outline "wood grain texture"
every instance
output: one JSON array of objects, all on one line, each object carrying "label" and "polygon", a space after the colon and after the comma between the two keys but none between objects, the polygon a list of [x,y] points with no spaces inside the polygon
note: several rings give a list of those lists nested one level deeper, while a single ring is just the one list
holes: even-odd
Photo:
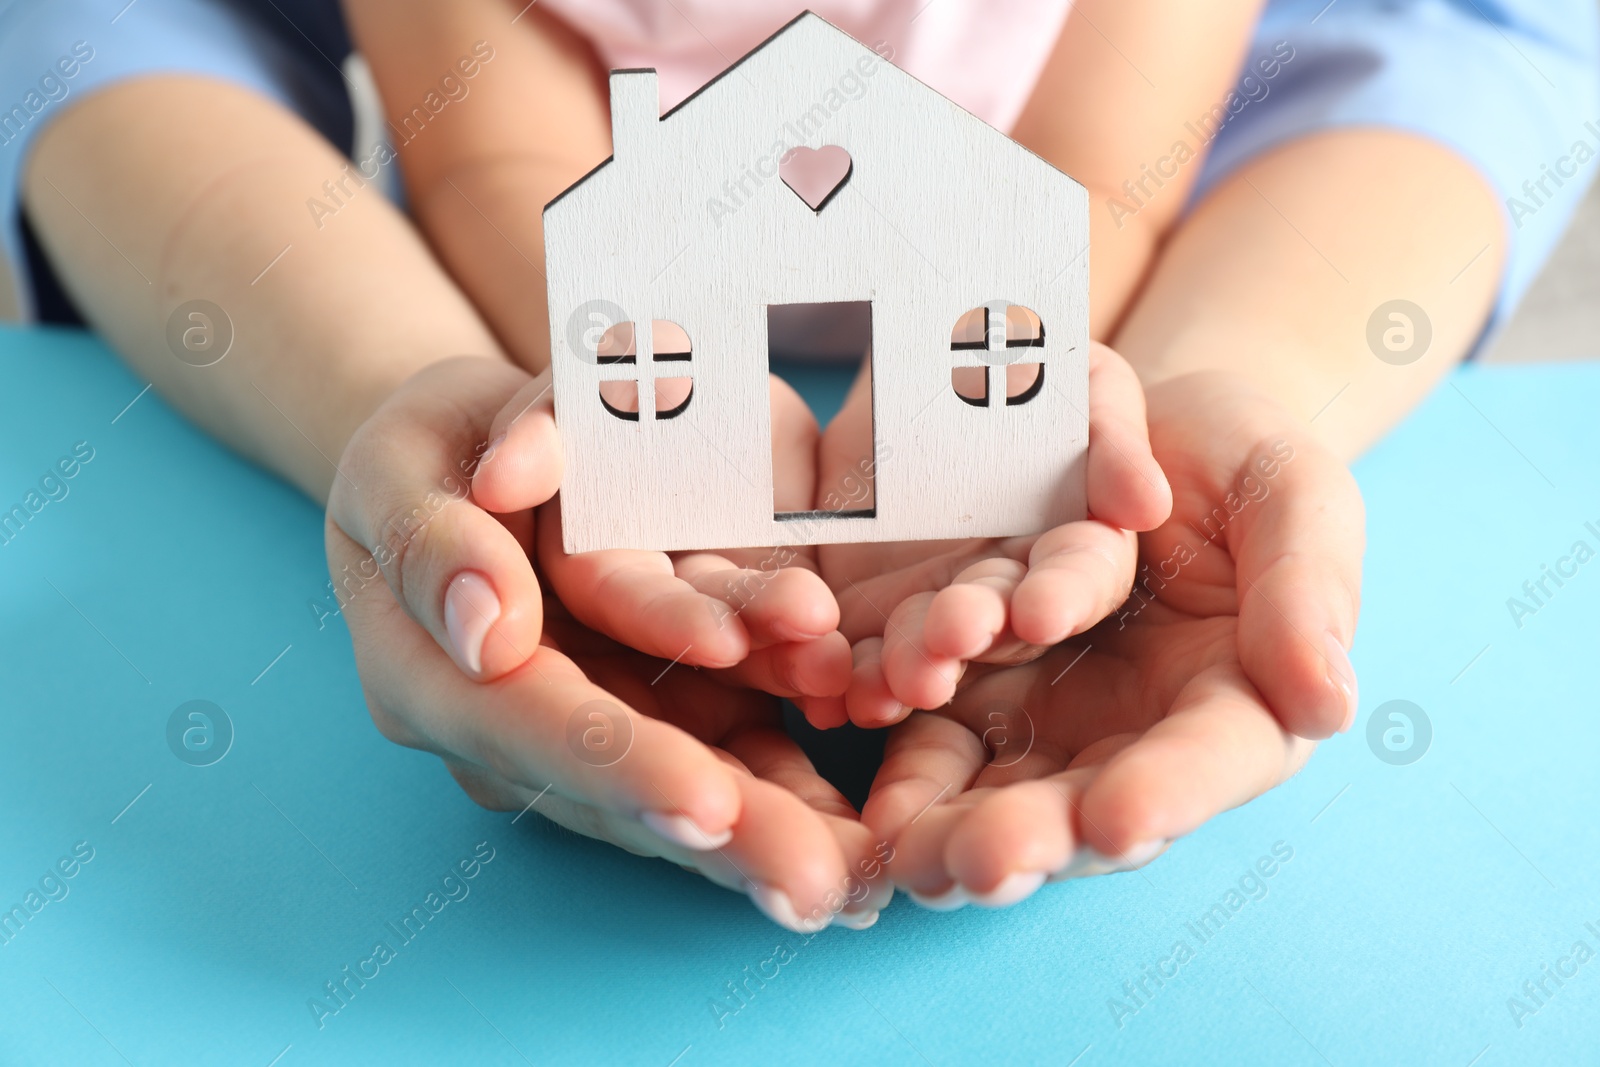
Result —
[{"label": "wood grain texture", "polygon": [[[566,462],[562,489],[565,549],[572,552],[621,547],[660,550],[1021,535],[1084,517],[1087,440],[1088,204],[1084,187],[818,17],[805,14],[661,120],[654,72],[614,72],[611,78],[615,156],[546,207],[545,228],[555,402]],[[872,329],[875,513],[775,518],[767,373],[767,308],[773,304],[871,301]],[[849,177],[817,212],[778,177],[779,161],[792,147],[838,145],[852,156]],[[989,323],[1003,323],[1006,304],[1025,305],[1043,320],[1043,345],[952,350],[952,329],[973,307],[989,306]],[[1044,385],[1026,404],[999,404],[1007,361],[1043,363]],[[671,420],[654,419],[652,379],[687,375],[695,385],[689,406]],[[593,349],[602,329],[620,319],[637,324],[634,363],[600,362]],[[682,325],[693,349],[688,363],[653,361],[650,323],[658,318]],[[620,420],[600,403],[600,380],[638,379],[640,418]],[[953,366],[988,365],[990,405],[969,405],[951,387]]]}]

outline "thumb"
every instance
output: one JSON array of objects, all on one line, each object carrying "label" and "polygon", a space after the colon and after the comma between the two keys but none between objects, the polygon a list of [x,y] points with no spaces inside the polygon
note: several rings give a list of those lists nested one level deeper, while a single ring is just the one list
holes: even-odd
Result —
[{"label": "thumb", "polygon": [[1136,373],[1124,359],[1106,345],[1091,343],[1089,382],[1089,445],[1087,467],[1087,486],[1090,514],[1115,526],[1136,531],[1150,531],[1167,520],[1174,501],[1168,479],[1153,454],[1148,432],[1145,395]]},{"label": "thumb", "polygon": [[550,370],[527,381],[495,415],[488,432],[489,444],[472,478],[473,498],[488,511],[505,515],[525,511],[548,502],[559,488],[563,472],[563,460],[555,424]]},{"label": "thumb", "polygon": [[367,553],[332,576],[341,603],[348,603],[381,575],[407,613],[423,626],[469,677],[479,681],[497,678],[528,662],[538,647],[542,626],[542,596],[524,544],[505,522],[479,505],[470,491],[474,477],[490,458],[489,436],[496,416],[528,376],[500,360],[461,357],[432,365],[409,380],[355,433],[341,461],[341,476],[330,495],[327,520],[364,548]]}]

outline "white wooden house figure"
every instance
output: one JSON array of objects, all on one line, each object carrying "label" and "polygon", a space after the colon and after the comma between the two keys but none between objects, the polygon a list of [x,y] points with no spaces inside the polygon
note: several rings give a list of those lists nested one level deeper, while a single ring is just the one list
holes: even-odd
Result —
[{"label": "white wooden house figure", "polygon": [[[555,406],[566,461],[561,491],[567,551],[627,548],[666,550],[1033,534],[1086,514],[1089,199],[1081,185],[825,21],[807,12],[665,116],[660,116],[655,71],[614,71],[610,79],[613,156],[546,207],[544,216]],[[774,505],[767,349],[770,307],[869,301],[873,382],[872,506],[778,515]],[[829,146],[849,153],[848,176],[816,209],[780,179],[777,167],[790,151]],[[1038,364],[1030,387],[1006,397],[1007,363]],[[605,401],[606,382],[637,383],[637,411]],[[976,389],[956,390],[962,374],[987,380]]]}]

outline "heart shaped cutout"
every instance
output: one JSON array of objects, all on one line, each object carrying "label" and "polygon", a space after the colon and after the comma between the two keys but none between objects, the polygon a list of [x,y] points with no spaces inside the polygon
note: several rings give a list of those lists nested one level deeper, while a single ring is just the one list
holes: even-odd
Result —
[{"label": "heart shaped cutout", "polygon": [[853,160],[846,150],[836,145],[825,145],[819,148],[799,147],[788,151],[780,160],[779,175],[785,184],[815,212],[820,212],[845,184],[853,170]]}]

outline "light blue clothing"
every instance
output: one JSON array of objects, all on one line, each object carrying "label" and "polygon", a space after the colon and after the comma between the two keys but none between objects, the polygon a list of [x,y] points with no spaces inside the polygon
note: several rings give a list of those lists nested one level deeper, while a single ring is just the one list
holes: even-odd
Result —
[{"label": "light blue clothing", "polygon": [[[263,14],[252,0],[25,0],[6,5],[0,0],[0,257],[12,270],[25,320],[37,318],[39,288],[54,288],[54,281],[31,277],[24,252],[18,188],[25,154],[42,131],[71,104],[99,88],[129,78],[158,73],[187,73],[225,80],[261,94],[293,110],[330,137],[346,139],[338,148],[348,150],[349,104],[344,97],[339,55],[323,58],[328,34],[305,17],[305,0],[280,0]],[[272,10],[282,7],[307,24],[322,41],[315,47]],[[59,64],[63,58],[79,60],[70,78]]]},{"label": "light blue clothing", "polygon": [[[1577,168],[1573,150],[1582,142],[1584,159],[1600,151],[1600,23],[1591,0],[1273,0],[1260,23],[1239,83],[1236,107],[1213,142],[1194,196],[1199,197],[1242,163],[1290,139],[1330,127],[1379,126],[1411,130],[1450,146],[1480,169],[1505,204],[1512,246],[1496,309],[1497,321],[1513,308],[1555,245],[1595,168],[1593,161]],[[230,80],[281,101],[349,150],[348,100],[338,70],[345,45],[334,0],[278,0],[267,8],[250,0],[22,0],[0,11],[0,252],[22,287],[21,306],[34,318],[39,309],[33,293],[46,287],[26,269],[18,206],[18,175],[27,147],[68,102],[114,81],[148,72],[183,71]],[[54,75],[67,94],[54,101],[40,84],[79,41],[94,52],[70,80]],[[1258,65],[1265,59],[1278,61],[1269,78]],[[275,34],[261,28],[276,19]]]},{"label": "light blue clothing", "polygon": [[1197,198],[1245,161],[1284,142],[1316,130],[1343,127],[1378,126],[1409,130],[1448,145],[1482,171],[1505,206],[1511,250],[1495,314],[1502,321],[1527,289],[1555,245],[1596,170],[1592,160],[1561,182],[1546,177],[1542,193],[1538,181],[1561,164],[1573,171],[1575,143],[1584,142],[1583,159],[1600,156],[1600,13],[1590,0],[1274,0],[1259,25],[1250,57],[1269,56],[1278,42],[1288,42],[1295,54],[1268,83],[1268,95],[1243,107],[1218,136],[1194,194]]}]

